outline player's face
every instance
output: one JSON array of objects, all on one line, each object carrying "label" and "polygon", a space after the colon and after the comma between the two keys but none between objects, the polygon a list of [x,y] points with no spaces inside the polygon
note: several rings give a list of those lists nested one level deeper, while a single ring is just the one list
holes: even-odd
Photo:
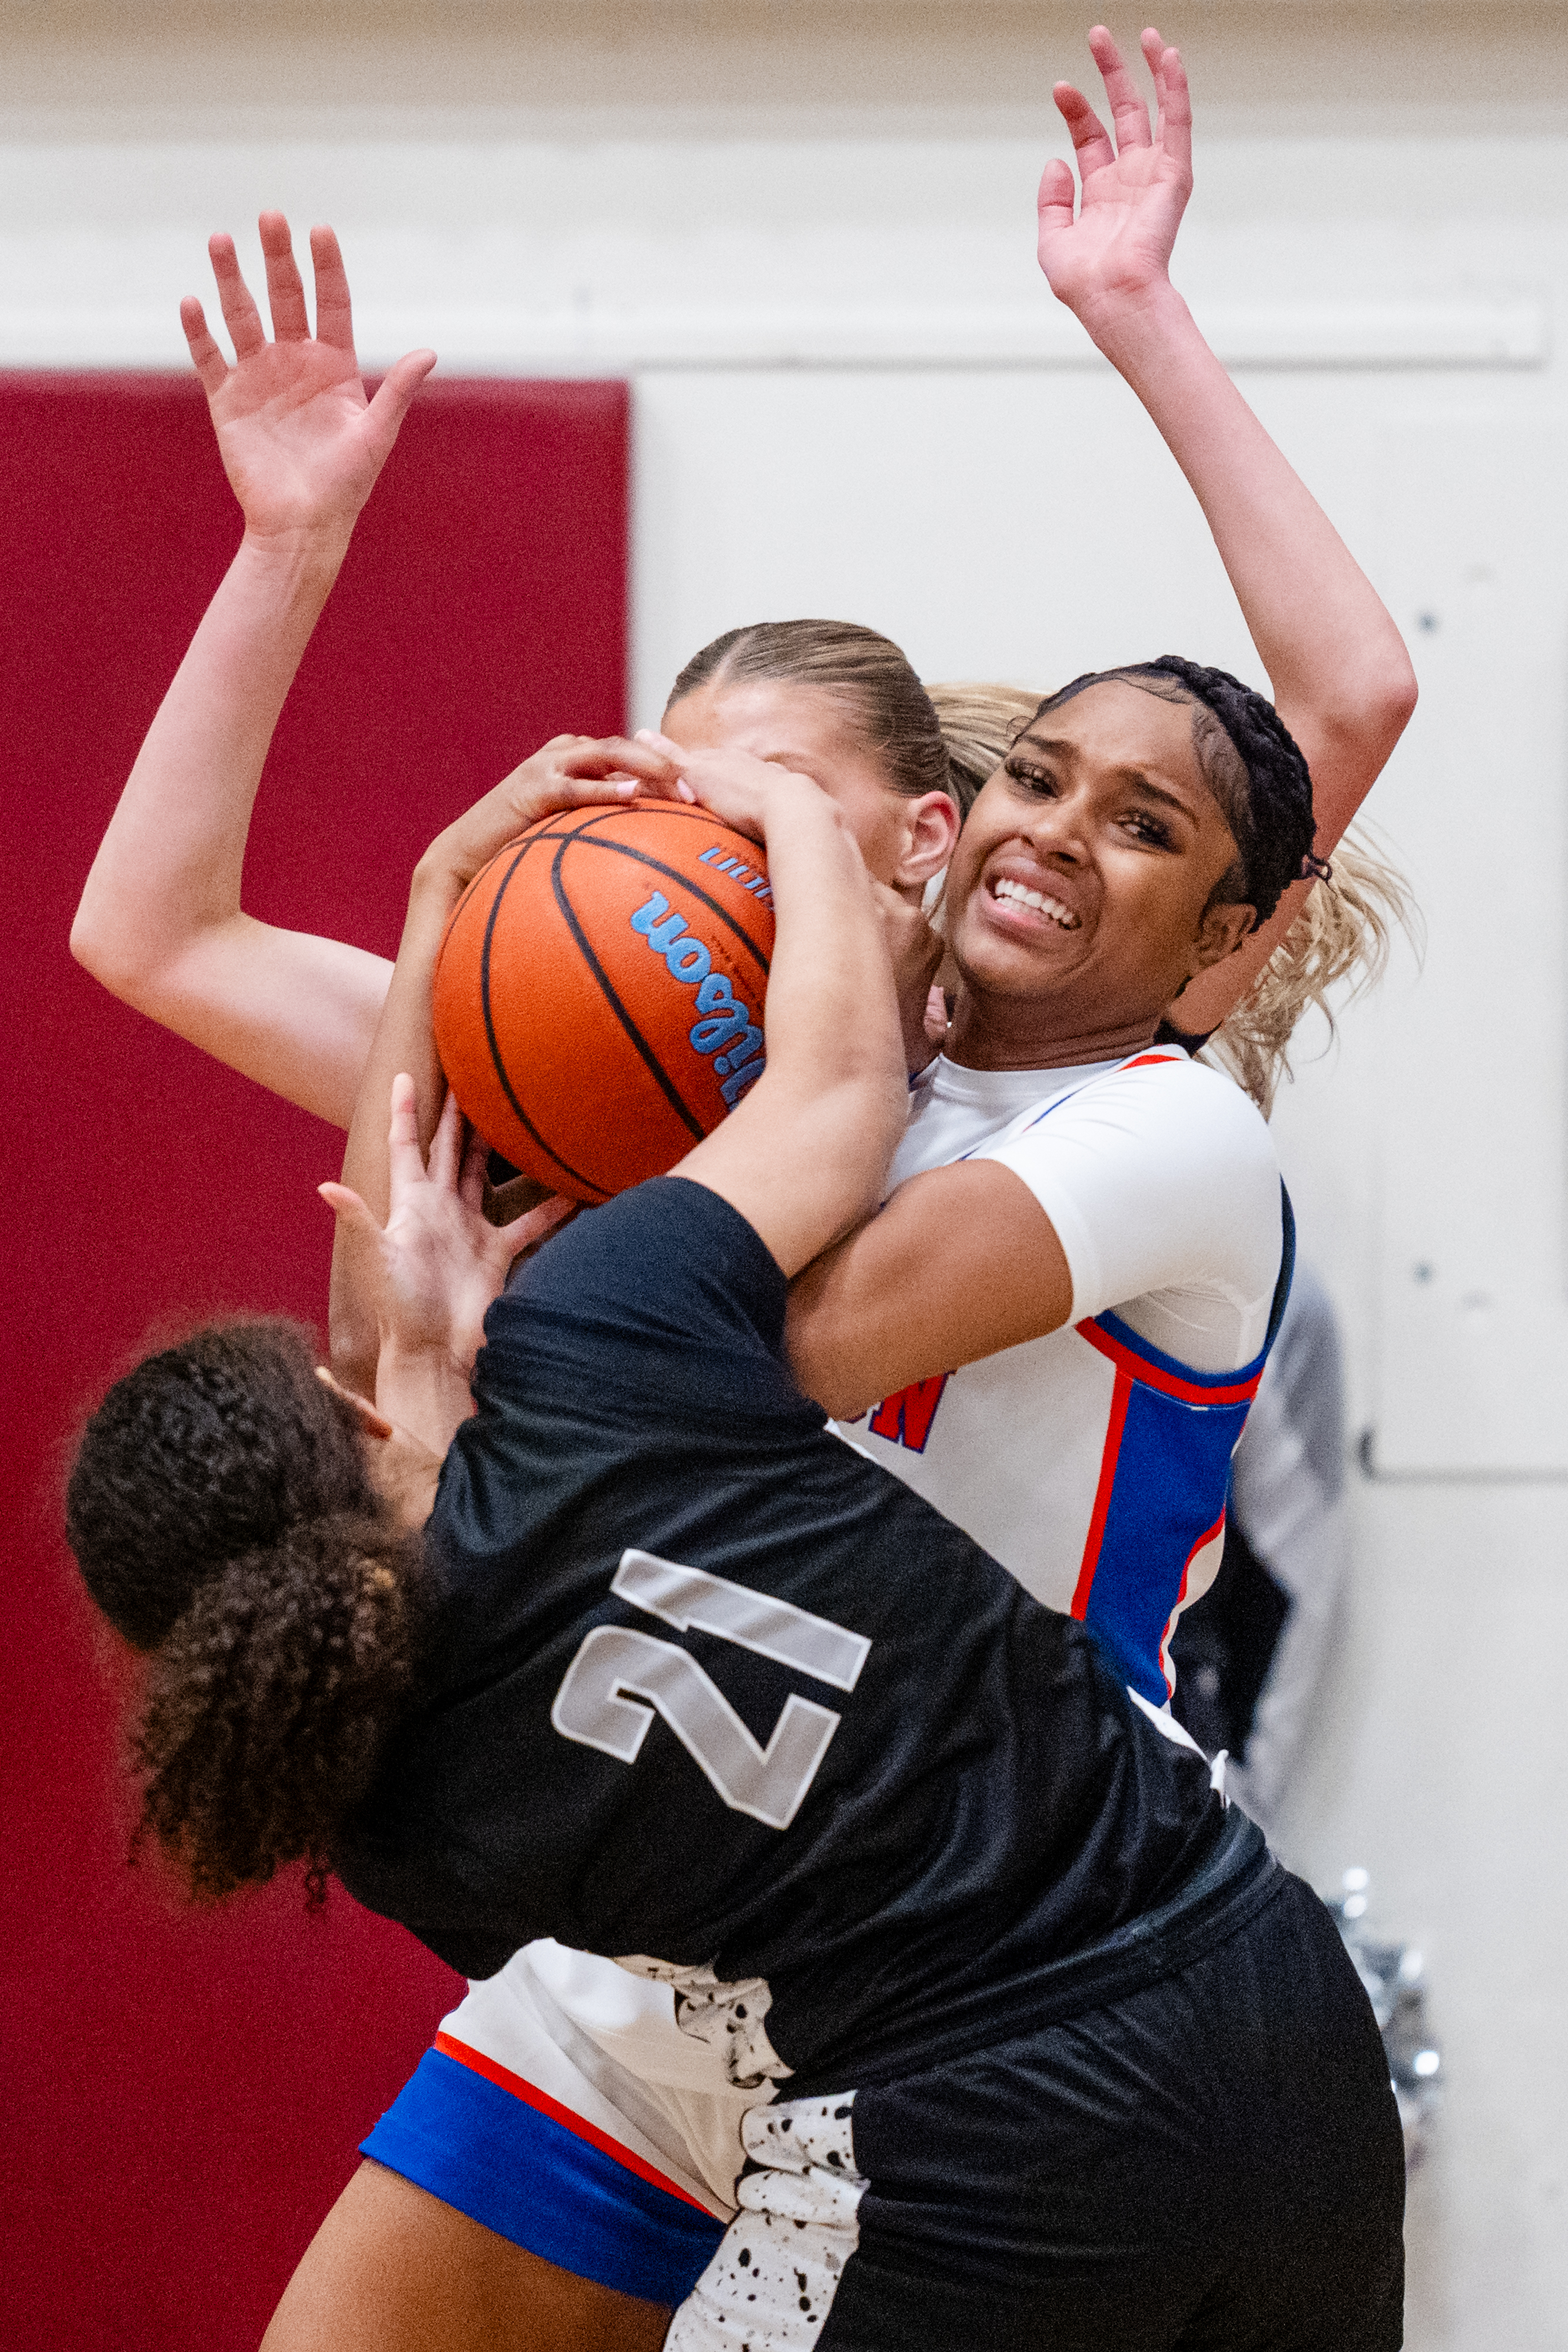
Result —
[{"label": "player's face", "polygon": [[1200,770],[1193,743],[1193,709],[1116,680],[1093,687],[1032,722],[976,800],[954,855],[946,892],[950,945],[975,1003],[1008,999],[1038,1002],[1060,1034],[1081,1038],[1152,1024],[1193,973],[1232,950],[1250,927],[1250,908],[1209,908],[1210,897],[1239,855],[1231,830]]},{"label": "player's face", "polygon": [[873,879],[903,887],[921,884],[946,863],[957,818],[945,793],[916,799],[894,792],[874,753],[860,742],[835,698],[820,690],[783,681],[754,680],[704,686],[669,706],[662,722],[663,732],[685,749],[737,749],[811,777],[842,810]]}]

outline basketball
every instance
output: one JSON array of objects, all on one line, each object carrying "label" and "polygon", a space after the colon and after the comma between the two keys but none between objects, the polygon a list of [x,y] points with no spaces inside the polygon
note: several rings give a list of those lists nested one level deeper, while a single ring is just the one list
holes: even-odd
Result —
[{"label": "basketball", "polygon": [[482,1138],[518,1169],[558,1192],[591,1203],[669,1170],[738,1102],[764,1068],[762,1012],[775,924],[760,848],[686,803],[651,801],[572,810],[538,822],[480,871],[453,913],[440,951],[434,982],[434,1035],[443,1067],[460,1108]]}]

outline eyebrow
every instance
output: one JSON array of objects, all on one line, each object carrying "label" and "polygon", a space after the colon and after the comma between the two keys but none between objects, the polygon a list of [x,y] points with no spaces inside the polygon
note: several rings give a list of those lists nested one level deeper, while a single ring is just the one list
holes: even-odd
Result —
[{"label": "eyebrow", "polygon": [[[1113,772],[1118,781],[1138,791],[1145,797],[1166,806],[1194,822],[1197,822],[1197,814],[1188,802],[1174,792],[1156,784],[1139,768],[1124,766]],[[1072,756],[1078,748],[1070,742],[1040,735],[1031,730],[1018,737],[1012,748],[1014,752],[1029,743],[1048,753]]]}]

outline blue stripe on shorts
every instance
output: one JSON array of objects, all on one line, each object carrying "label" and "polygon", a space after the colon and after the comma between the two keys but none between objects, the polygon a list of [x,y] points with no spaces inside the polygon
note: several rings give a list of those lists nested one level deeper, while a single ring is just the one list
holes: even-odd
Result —
[{"label": "blue stripe on shorts", "polygon": [[706,2266],[725,2232],[722,2221],[638,2176],[591,2141],[439,2050],[432,2050],[361,2146],[362,2152],[499,2235],[566,2271],[635,2296],[670,2305],[683,2301]]}]

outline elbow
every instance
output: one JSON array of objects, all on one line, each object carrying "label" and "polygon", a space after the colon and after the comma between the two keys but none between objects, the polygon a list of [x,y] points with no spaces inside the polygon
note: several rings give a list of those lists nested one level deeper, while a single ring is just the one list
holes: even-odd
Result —
[{"label": "elbow", "polygon": [[[831,1320],[810,1297],[810,1275],[798,1277],[796,1294],[792,1294],[787,1327],[787,1357],[796,1386],[837,1422],[850,1422],[861,1417],[877,1399],[862,1396],[842,1336],[830,1328]],[[799,1296],[802,1286],[808,1286],[804,1296]]]},{"label": "elbow", "polygon": [[1389,757],[1413,715],[1418,697],[1418,686],[1412,661],[1402,639],[1390,628],[1391,643],[1382,648],[1372,672],[1364,678],[1353,708],[1345,712],[1344,723],[1377,759],[1379,767]]},{"label": "elbow", "polygon": [[74,960],[111,993],[131,1004],[139,1004],[145,992],[147,975],[141,963],[131,951],[122,926],[106,918],[93,905],[89,892],[78,905],[69,933],[69,950]]},{"label": "elbow", "polygon": [[69,951],[74,960],[94,977],[112,987],[113,982],[110,976],[116,961],[111,951],[112,936],[96,914],[90,900],[90,893],[85,893],[74,915],[69,934]]},{"label": "elbow", "polygon": [[1390,751],[1398,740],[1415,710],[1418,698],[1418,685],[1415,670],[1404,643],[1400,639],[1396,652],[1392,652],[1386,673],[1381,683],[1378,710],[1383,731],[1387,735]]}]

